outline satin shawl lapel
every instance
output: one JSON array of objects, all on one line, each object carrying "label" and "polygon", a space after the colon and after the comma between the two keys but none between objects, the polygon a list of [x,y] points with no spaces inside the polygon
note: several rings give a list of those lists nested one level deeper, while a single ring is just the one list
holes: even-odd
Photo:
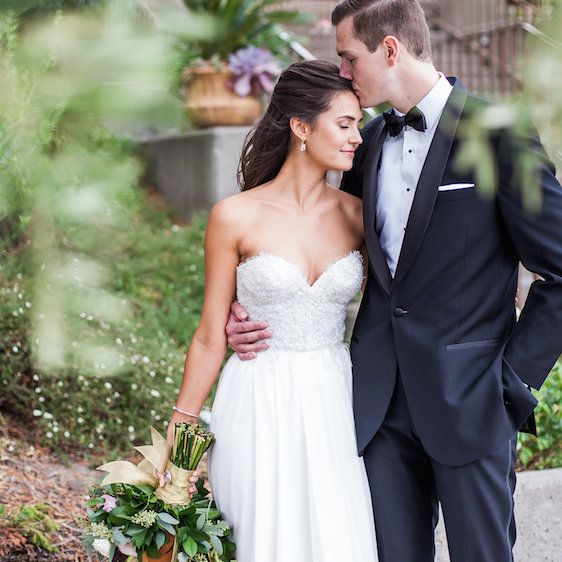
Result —
[{"label": "satin shawl lapel", "polygon": [[467,91],[465,86],[457,80],[455,80],[453,89],[441,117],[418,181],[414,198],[406,227],[404,238],[393,283],[396,284],[402,280],[413,263],[427,229],[436,200],[439,186],[447,164],[460,117],[462,113],[467,97]]},{"label": "satin shawl lapel", "polygon": [[378,169],[384,140],[387,132],[383,119],[375,131],[366,156],[367,160],[363,177],[363,208],[365,239],[368,252],[370,265],[382,289],[389,296],[392,280],[385,256],[380,245],[379,236],[375,228],[376,198],[378,179]]}]

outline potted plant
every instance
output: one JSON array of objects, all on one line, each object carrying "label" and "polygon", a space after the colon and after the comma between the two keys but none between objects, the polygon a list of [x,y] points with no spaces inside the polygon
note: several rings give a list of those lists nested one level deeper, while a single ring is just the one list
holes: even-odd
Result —
[{"label": "potted plant", "polygon": [[196,39],[178,37],[177,44],[184,69],[182,74],[185,87],[187,112],[192,123],[201,127],[219,125],[251,125],[261,114],[260,93],[271,91],[274,80],[281,70],[279,60],[288,59],[288,45],[279,35],[278,24],[301,23],[309,20],[297,11],[276,9],[282,0],[183,0],[188,11],[196,17],[206,16],[210,18],[210,30]]}]

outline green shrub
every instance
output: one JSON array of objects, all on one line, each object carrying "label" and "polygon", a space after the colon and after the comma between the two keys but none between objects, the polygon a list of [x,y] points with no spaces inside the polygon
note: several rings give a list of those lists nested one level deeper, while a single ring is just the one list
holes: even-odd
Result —
[{"label": "green shrub", "polygon": [[[37,440],[57,448],[103,449],[116,452],[129,449],[131,441],[148,440],[150,424],[163,431],[181,382],[185,354],[199,319],[203,299],[204,279],[203,239],[206,220],[201,216],[189,227],[175,226],[166,212],[144,204],[144,210],[132,217],[133,222],[121,228],[112,244],[119,252],[114,255],[111,284],[114,292],[128,302],[132,311],[131,317],[120,327],[111,326],[97,319],[93,313],[82,313],[94,333],[101,341],[111,335],[127,361],[115,376],[103,376],[104,364],[98,364],[99,376],[89,376],[72,367],[53,375],[32,369],[31,325],[34,301],[27,273],[26,249],[15,251],[4,249],[0,269],[0,352],[2,356],[0,408],[16,416],[31,428],[37,428]],[[72,344],[80,347],[81,341]]]},{"label": "green shrub", "polygon": [[24,504],[17,507],[12,507],[0,505],[0,528],[11,529],[15,530],[28,539],[28,541],[36,546],[49,552],[58,552],[58,548],[53,545],[48,534],[58,530],[60,526],[48,515],[52,508],[46,504],[42,503],[37,504]]},{"label": "green shrub", "polygon": [[562,467],[562,362],[558,361],[547,380],[536,396],[539,402],[535,410],[537,425],[537,437],[526,434],[519,434],[519,462],[522,468],[535,469]]}]

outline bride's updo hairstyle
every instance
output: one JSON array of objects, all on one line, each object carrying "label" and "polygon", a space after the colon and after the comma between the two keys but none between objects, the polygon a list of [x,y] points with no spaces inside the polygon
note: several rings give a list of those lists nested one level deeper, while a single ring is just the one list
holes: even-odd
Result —
[{"label": "bride's updo hairstyle", "polygon": [[238,183],[242,191],[250,189],[274,179],[278,174],[287,157],[291,143],[291,132],[289,121],[292,117],[313,126],[319,115],[328,110],[333,97],[343,92],[353,92],[351,82],[339,76],[338,66],[326,61],[314,60],[294,63],[282,72],[272,94],[270,103],[263,117],[246,138],[238,168]]}]

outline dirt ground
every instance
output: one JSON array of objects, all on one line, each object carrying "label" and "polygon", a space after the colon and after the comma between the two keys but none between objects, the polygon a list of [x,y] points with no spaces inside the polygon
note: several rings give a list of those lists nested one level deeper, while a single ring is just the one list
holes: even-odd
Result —
[{"label": "dirt ground", "polygon": [[81,530],[79,521],[85,514],[86,478],[99,478],[99,473],[90,469],[84,461],[73,461],[69,464],[65,464],[48,450],[30,444],[30,436],[19,430],[15,424],[8,422],[2,429],[0,436],[0,504],[15,508],[21,505],[44,503],[51,508],[49,515],[59,525],[59,530],[49,535],[52,543],[59,549],[59,553],[49,553],[30,544],[16,528],[0,528],[0,562],[19,561],[23,562],[46,561],[70,561],[81,562],[97,560],[86,553],[81,544]]}]

